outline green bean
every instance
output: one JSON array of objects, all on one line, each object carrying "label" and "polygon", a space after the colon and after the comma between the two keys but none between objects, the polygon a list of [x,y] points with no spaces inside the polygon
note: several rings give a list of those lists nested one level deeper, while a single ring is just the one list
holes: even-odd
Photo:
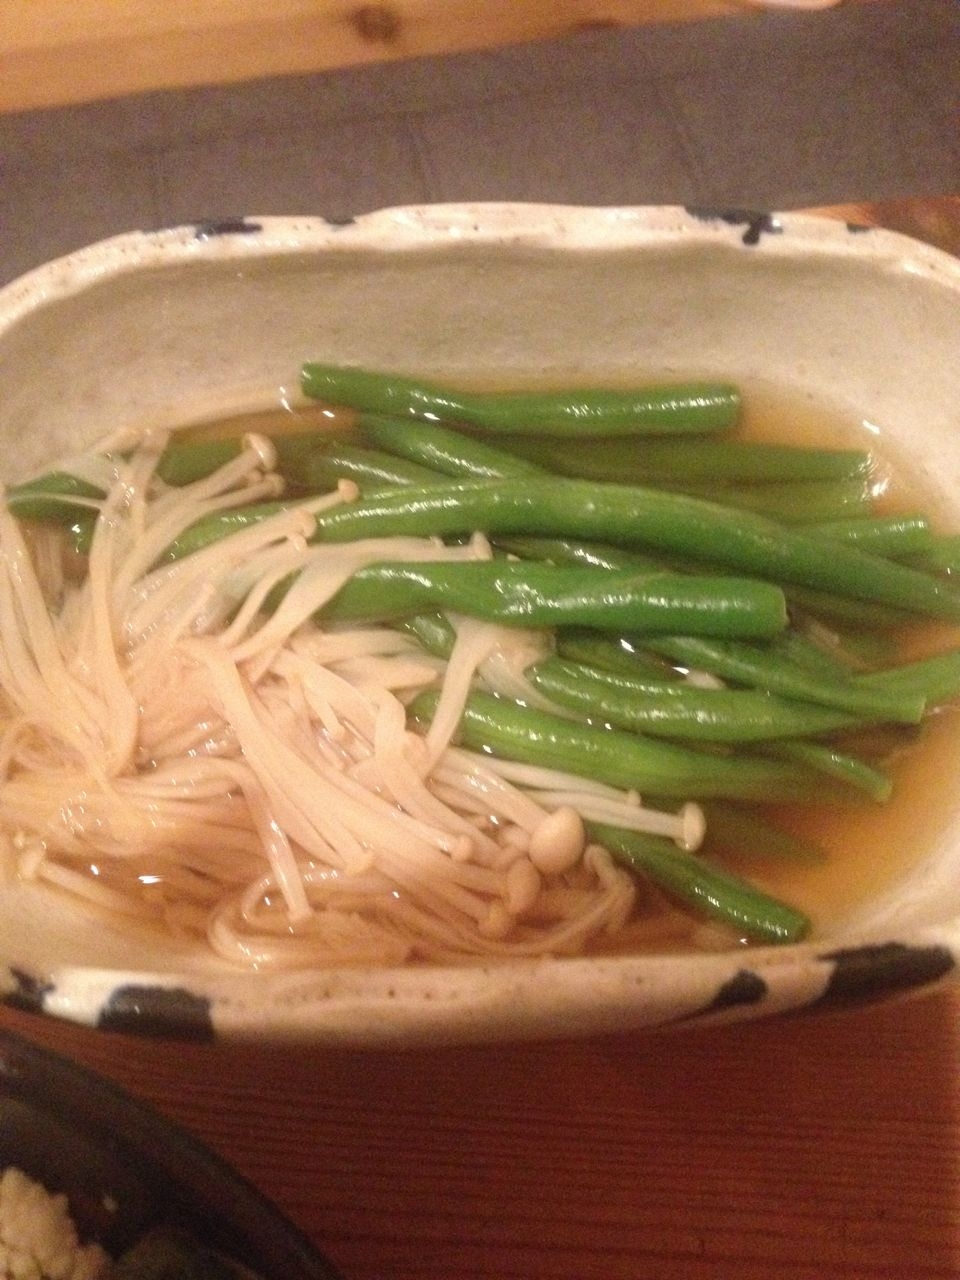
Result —
[{"label": "green bean", "polygon": [[224,509],[213,514],[202,518],[186,529],[171,542],[159,558],[158,563],[172,562],[204,549],[233,534],[270,518],[282,511],[306,505],[307,498],[288,501],[278,500]]},{"label": "green bean", "polygon": [[216,440],[170,441],[158,462],[156,471],[157,477],[170,486],[181,487],[205,478],[240,455],[244,447],[241,438]]},{"label": "green bean", "polygon": [[807,533],[842,542],[873,554],[892,558],[912,556],[925,552],[933,546],[933,537],[928,519],[924,516],[903,514],[898,516],[853,518],[825,522],[807,529]]},{"label": "green bean", "polygon": [[682,852],[666,839],[591,822],[588,827],[591,838],[684,905],[725,924],[757,941],[774,944],[799,942],[810,930],[810,921],[804,914],[696,855]]},{"label": "green bean", "polygon": [[832,745],[804,740],[771,742],[766,749],[767,753],[819,770],[828,775],[866,793],[873,799],[880,802],[886,801],[892,793],[892,782],[889,776],[880,770]]},{"label": "green bean", "polygon": [[[636,734],[585,724],[478,691],[468,697],[457,733],[462,745],[505,759],[556,769],[619,787],[681,800],[718,797],[776,802],[824,802],[824,780],[811,770],[754,756],[721,755],[651,739]],[[440,694],[430,689],[414,697],[409,710],[413,721],[430,723]]]},{"label": "green bean", "polygon": [[[174,436],[168,444],[159,460],[156,473],[161,480],[174,487],[181,487],[205,478],[238,456],[244,448],[243,438],[199,440],[181,440]],[[276,470],[286,479],[295,476],[308,457],[328,439],[325,433],[298,430],[293,432],[266,433],[276,453]]]},{"label": "green bean", "polygon": [[612,637],[577,628],[564,628],[555,634],[555,650],[558,656],[573,662],[635,677],[661,681],[681,681],[680,673],[660,658],[642,649],[624,636]]},{"label": "green bean", "polygon": [[[889,604],[848,597],[808,587],[787,584],[784,588],[791,612],[812,615],[830,627],[875,631],[887,631],[901,628],[917,622],[917,615],[906,609],[898,608]],[[824,548],[824,554],[829,555],[830,551]]]},{"label": "green bean", "polygon": [[960,572],[960,534],[949,534],[932,537],[930,546],[912,562],[919,568],[940,573],[951,574]]},{"label": "green bean", "polygon": [[790,604],[791,630],[796,631],[815,632],[820,638],[818,645],[822,653],[830,655],[836,668],[850,676],[885,665],[894,660],[899,650],[899,639],[892,631],[876,629],[872,630],[861,629],[839,620],[827,620],[807,614],[793,599]]},{"label": "green bean", "polygon": [[653,681],[607,672],[551,657],[526,669],[526,678],[554,704],[613,727],[693,743],[750,743],[774,739],[815,736],[858,725],[861,721],[841,711],[746,690],[705,690],[670,681]]},{"label": "green bean", "polygon": [[[664,657],[650,652],[639,637],[610,636],[574,628],[564,628],[555,635],[555,651],[560,658],[631,677],[667,680],[681,680],[681,672]],[[786,662],[788,672],[796,666],[814,678],[825,678],[832,683],[839,681],[846,683],[853,674],[849,665],[839,660],[834,651],[827,651],[791,627],[764,647],[763,655],[772,662]],[[741,669],[738,681],[764,692],[771,692],[764,686],[764,672],[757,672],[752,682],[742,678],[745,674]],[[802,686],[798,686],[786,695],[792,699],[803,700]],[[698,669],[695,663],[676,659],[678,665]]]},{"label": "green bean", "polygon": [[[56,471],[7,490],[8,507],[16,516],[44,520],[59,520],[72,517],[79,505],[68,500],[77,498],[101,501],[106,496],[104,490],[72,474]],[[240,455],[244,446],[239,439],[181,441],[173,439],[157,462],[156,476],[171,487],[182,487],[207,477]],[[277,470],[286,479],[303,480],[307,461],[316,452],[325,450],[332,455],[343,444],[337,437],[313,432],[280,433],[270,439],[277,455]],[[441,478],[437,473],[425,469],[411,470],[407,484],[437,483]]]},{"label": "green bean", "polygon": [[703,670],[746,686],[840,710],[870,719],[909,723],[919,723],[925,708],[925,698],[908,690],[874,688],[852,677],[844,680],[816,674],[783,657],[775,648],[687,636],[650,636],[642,643],[650,650],[693,669]]},{"label": "green bean", "polygon": [[[607,544],[564,538],[547,538],[501,535],[490,540],[496,549],[524,558],[558,564],[578,564],[604,569],[668,570],[702,575],[725,572],[724,567],[677,557],[655,557]],[[878,655],[891,652],[892,641],[879,634],[879,629],[890,630],[904,627],[917,619],[907,611],[787,585],[784,590],[790,614],[808,614],[817,621],[826,620],[837,637],[838,649],[842,640],[859,652],[865,648],[875,649]],[[853,638],[843,629],[852,624],[857,630]],[[821,647],[821,668],[826,660],[826,654]],[[832,664],[838,669],[843,665],[837,657]],[[871,633],[866,635],[863,628],[869,628]],[[800,636],[795,629],[791,634]]]},{"label": "green bean", "polygon": [[932,705],[960,696],[960,650],[955,649],[922,659],[862,675],[857,682],[864,687],[903,694],[923,697]]},{"label": "green bean", "polygon": [[872,463],[868,452],[860,450],[829,450],[786,445],[728,440],[679,438],[630,440],[617,437],[592,439],[589,451],[571,449],[568,443],[543,437],[514,435],[505,441],[506,449],[549,470],[586,479],[619,482],[629,481],[647,484],[676,481],[679,476],[686,482],[705,480],[720,484],[729,483],[813,481],[866,478]]},{"label": "green bean", "polygon": [[472,393],[393,374],[307,362],[301,372],[301,386],[305,394],[313,399],[389,416],[424,419],[449,424],[459,423],[495,432],[525,430],[578,438],[593,435],[724,431],[735,424],[740,410],[740,392],[728,383],[703,381],[625,391],[601,388],[581,388],[549,392]]},{"label": "green bean", "polygon": [[9,488],[6,492],[6,500],[9,512],[17,518],[55,524],[62,527],[68,549],[75,555],[86,556],[89,552],[100,507],[106,495],[103,489],[71,473],[56,471]]},{"label": "green bean", "polygon": [[[552,538],[500,535],[491,539],[496,547],[524,558],[559,563],[575,563],[610,569],[667,569],[701,574],[724,571],[723,566],[676,556],[655,557],[611,545],[560,537]],[[789,609],[797,609],[842,625],[852,624],[858,628],[885,629],[901,628],[917,619],[908,611],[787,584],[784,589]]]},{"label": "green bean", "polygon": [[518,562],[495,561],[382,562],[359,569],[321,612],[326,619],[385,620],[440,607],[513,626],[548,627],[568,623],[606,629],[632,628],[644,633],[683,630],[691,634],[752,637],[772,636],[784,628],[785,616],[782,593],[770,584],[732,578],[698,579],[688,575],[619,573]]},{"label": "green bean", "polygon": [[[322,431],[277,434],[270,438],[277,454],[277,471],[289,483],[300,489],[316,493],[335,486],[341,478],[354,479],[362,489],[378,490],[386,487],[419,486],[442,482],[442,474],[428,467],[402,461],[390,453],[365,448],[337,433]],[[157,468],[158,477],[172,486],[181,486],[206,477],[238,455],[243,447],[236,439],[173,443],[164,451]]]},{"label": "green bean", "polygon": [[762,859],[807,863],[823,863],[828,856],[823,848],[812,841],[789,832],[750,809],[732,802],[718,801],[705,801],[701,805],[706,827],[706,835],[703,847],[704,851],[721,851],[739,858]]},{"label": "green bean", "polygon": [[[354,427],[365,441],[453,477],[492,479],[521,474],[543,476],[544,469],[532,462],[478,439],[436,424],[387,417],[379,414],[359,413]],[[730,506],[776,516],[785,521],[824,521],[868,506],[869,494],[862,480],[856,477],[842,477],[826,480],[741,487],[688,484],[685,477],[663,483],[666,490],[704,496],[713,491],[716,500]]]},{"label": "green bean", "polygon": [[299,504],[280,501],[270,501],[226,509],[204,517],[187,528],[171,542],[160,558],[161,562],[173,561],[198,551],[234,533],[257,524],[281,511]]},{"label": "green bean", "polygon": [[79,512],[89,510],[92,504],[102,502],[106,495],[103,489],[69,472],[56,471],[7,488],[5,498],[8,510],[16,517],[47,522],[67,523],[76,518]]},{"label": "green bean", "polygon": [[843,653],[816,640],[806,631],[792,624],[772,646],[777,655],[811,673],[828,679],[844,681],[851,676],[852,670]]},{"label": "green bean", "polygon": [[533,474],[542,475],[543,469],[481,440],[433,423],[389,417],[379,414],[361,412],[357,416],[353,429],[366,441],[398,456],[445,475],[481,479],[493,479],[511,475]]},{"label": "green bean", "polygon": [[[612,637],[574,628],[563,628],[555,636],[555,648],[558,656],[577,662],[630,676],[646,675],[652,678],[680,680],[681,674],[665,657],[653,654],[643,647],[643,639],[624,636]],[[813,676],[846,682],[852,674],[847,666],[790,627],[764,648],[763,654],[773,660],[784,660],[790,669],[795,665]],[[763,673],[758,673],[752,682],[742,678],[745,673],[739,672],[740,682],[763,689]],[[677,665],[698,669],[695,663],[677,658]],[[799,689],[786,696],[803,697]]]},{"label": "green bean", "polygon": [[414,614],[398,620],[397,627],[413,636],[425,651],[433,656],[445,659],[450,657],[456,638],[456,630],[444,614],[437,612]]},{"label": "green bean", "polygon": [[[824,626],[821,622],[792,611],[790,626],[783,636],[769,646],[812,672],[816,672],[841,680],[855,680],[862,672],[887,664],[900,649],[896,637],[880,632],[843,631]],[[800,645],[805,646],[810,657],[806,661],[804,657]]]},{"label": "green bean", "polygon": [[[557,705],[578,709],[574,702],[566,703],[564,689],[582,677],[586,681],[594,681],[597,686],[592,695],[583,699],[582,711],[583,717],[615,723],[616,712],[610,717],[606,717],[603,704],[611,692],[622,691],[623,695],[642,699],[650,697],[682,705],[686,694],[703,692],[682,680],[677,673],[666,667],[656,671],[635,668],[628,673],[553,654],[538,661],[526,669],[525,676],[548,697],[552,698],[555,689]],[[628,717],[632,714],[625,709],[622,714]],[[578,699],[575,690],[569,698]],[[572,628],[579,634],[590,634]],[[570,633],[564,629],[558,636]],[[631,730],[635,725],[622,725]],[[598,639],[607,639],[595,632]]]},{"label": "green bean", "polygon": [[685,496],[626,486],[593,484],[560,478],[519,477],[494,481],[469,481],[390,493],[321,513],[317,518],[317,540],[343,542],[354,538],[411,534],[442,536],[484,530],[488,535],[527,534],[584,538],[708,558],[729,568],[782,582],[810,586],[948,619],[960,621],[960,594],[940,579],[836,543],[825,556],[823,541],[777,525],[765,518]]},{"label": "green bean", "polygon": [[610,545],[558,537],[544,538],[505,535],[495,537],[492,541],[496,548],[524,559],[559,564],[577,564],[587,567],[611,570],[661,571],[673,567],[663,560]]},{"label": "green bean", "polygon": [[[935,577],[836,544],[826,557],[821,543],[763,519],[695,499],[620,486],[597,486],[575,481],[524,477],[493,481],[466,481],[386,492],[321,513],[316,518],[316,541],[344,542],[360,538],[402,534],[428,536],[463,535],[481,529],[492,535],[533,533],[603,539],[722,559],[725,567],[788,583],[806,581],[934,616],[960,620],[960,594]],[[169,551],[170,559],[207,544],[231,529],[216,515],[197,522]],[[248,522],[258,518],[260,508],[249,509]]]},{"label": "green bean", "polygon": [[810,525],[865,517],[872,511],[869,490],[859,478],[818,481],[796,481],[736,486],[705,481],[694,483],[678,476],[674,481],[659,481],[657,486],[667,491],[705,499],[733,508],[769,517],[788,524]]},{"label": "green bean", "polygon": [[438,473],[416,463],[395,457],[386,452],[354,445],[346,441],[333,441],[327,440],[300,464],[295,477],[304,489],[315,492],[335,488],[339,479],[353,479],[364,493],[375,493],[384,489],[420,486],[441,482],[442,478]]}]

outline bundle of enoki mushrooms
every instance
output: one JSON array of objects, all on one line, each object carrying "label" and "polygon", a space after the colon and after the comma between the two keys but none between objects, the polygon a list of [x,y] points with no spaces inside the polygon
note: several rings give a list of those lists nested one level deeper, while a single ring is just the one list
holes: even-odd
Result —
[{"label": "bundle of enoki mushrooms", "polygon": [[[323,619],[323,610],[358,569],[384,561],[407,564],[490,560],[490,545],[479,535],[450,547],[434,537],[372,537],[334,545],[310,541],[318,514],[357,499],[349,479],[321,497],[293,504],[177,559],[165,553],[181,534],[209,516],[277,496],[273,444],[264,436],[248,436],[239,455],[200,480],[174,488],[155,474],[168,438],[156,432],[123,455],[92,455],[70,466],[107,496],[88,500],[95,516],[82,574],[64,569],[63,529],[23,525],[0,503],[0,823],[8,869],[57,887],[129,925],[206,939],[219,955],[255,968],[572,953],[622,928],[634,908],[635,880],[588,832],[587,819],[696,845],[702,828],[695,804],[674,813],[646,809],[632,791],[454,746],[454,735],[470,690],[483,689],[539,700],[522,672],[544,650],[544,632],[452,615],[455,639],[448,659],[432,656],[404,626]],[[429,727],[412,723],[408,705],[426,690],[438,693]]]}]

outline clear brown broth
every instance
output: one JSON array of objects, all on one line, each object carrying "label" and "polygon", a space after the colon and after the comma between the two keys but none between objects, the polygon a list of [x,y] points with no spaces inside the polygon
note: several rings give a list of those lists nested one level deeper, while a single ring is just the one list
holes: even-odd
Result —
[{"label": "clear brown broth", "polygon": [[[820,844],[827,856],[821,864],[806,865],[751,859],[730,860],[730,866],[770,892],[805,910],[822,930],[891,885],[931,849],[960,802],[960,773],[955,765],[960,751],[960,704],[942,707],[926,719],[916,740],[900,752],[892,764],[893,794],[885,804],[866,803],[848,808],[781,808],[775,814],[785,827]],[[942,532],[948,527],[943,498],[925,486],[881,429],[817,402],[768,388],[750,388],[745,397],[746,411],[742,437],[799,444],[867,449],[873,457],[875,484],[884,490],[875,503],[880,512],[925,512]],[[919,623],[900,636],[899,662],[960,645],[960,629],[935,623]]]},{"label": "clear brown broth", "polygon": [[[884,805],[867,801],[847,807],[780,807],[767,812],[783,827],[818,844],[826,855],[821,862],[790,862],[748,855],[726,858],[728,868],[808,913],[818,932],[827,930],[848,912],[888,887],[930,850],[960,801],[960,774],[955,763],[960,753],[960,705],[950,705],[929,716],[917,737],[892,763],[893,795]],[[921,484],[889,440],[873,425],[808,396],[758,384],[744,387],[744,418],[732,437],[826,448],[861,448],[872,454],[877,509],[885,513],[924,511],[944,530],[943,500]],[[216,438],[253,430],[272,434],[320,427],[333,431],[349,428],[352,415],[322,405],[266,412],[204,427],[190,433],[196,438]],[[641,910],[640,919],[616,941],[616,950],[659,948],[686,945],[698,927],[654,895]],[[960,629],[920,622],[900,637],[899,661],[960,644]],[[706,945],[724,945],[736,940],[710,929],[702,931]]]}]

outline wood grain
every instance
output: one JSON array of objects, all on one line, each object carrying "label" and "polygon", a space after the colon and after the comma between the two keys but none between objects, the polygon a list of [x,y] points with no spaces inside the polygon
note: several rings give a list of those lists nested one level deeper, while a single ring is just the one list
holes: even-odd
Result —
[{"label": "wood grain", "polygon": [[[83,102],[154,89],[237,82],[253,77],[312,71],[557,37],[585,28],[695,19],[756,11],[758,0],[539,0],[273,0],[12,0],[0,4],[0,112]],[[834,0],[795,0],[801,4]]]},{"label": "wood grain", "polygon": [[708,1031],[495,1048],[376,1054],[245,1047],[165,1046],[4,1013],[1,1022],[104,1073],[207,1141],[277,1202],[353,1280],[660,1280],[665,1276],[696,1280],[864,1280],[900,1276],[926,1280],[960,1274],[957,1107],[958,995],[953,992],[881,1009]]}]

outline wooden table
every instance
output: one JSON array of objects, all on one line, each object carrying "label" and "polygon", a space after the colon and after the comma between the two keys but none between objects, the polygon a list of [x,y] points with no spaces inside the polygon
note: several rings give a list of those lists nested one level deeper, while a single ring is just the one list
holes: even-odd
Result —
[{"label": "wooden table", "polygon": [[[206,1141],[273,1199],[338,1264],[347,1280],[923,1280],[960,1276],[960,988],[951,987],[906,1002],[841,1014],[815,1014],[724,1029],[600,1038],[554,1044],[379,1053],[166,1043],[86,1030],[0,1009],[0,1023],[104,1073]],[[846,207],[834,213],[862,223],[878,218],[960,250],[960,199]]]},{"label": "wooden table", "polygon": [[581,29],[726,16],[777,5],[815,9],[830,7],[840,0],[560,0],[321,0],[108,0],[4,0],[0,7],[0,111],[12,111],[82,102],[154,89],[237,82],[259,76],[305,72],[560,37]]}]

